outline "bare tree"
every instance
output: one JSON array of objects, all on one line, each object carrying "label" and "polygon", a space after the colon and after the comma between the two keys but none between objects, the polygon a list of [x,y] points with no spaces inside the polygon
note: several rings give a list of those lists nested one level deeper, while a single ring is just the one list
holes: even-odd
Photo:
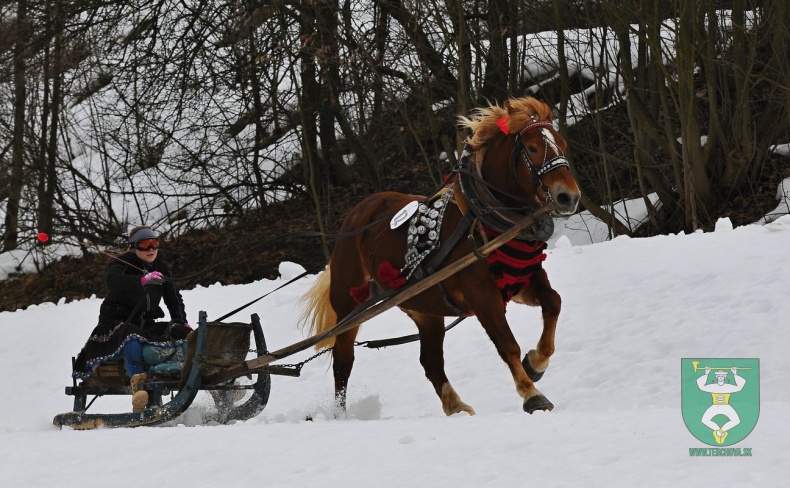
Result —
[{"label": "bare tree", "polygon": [[224,0],[120,0],[79,2],[18,0],[0,5],[0,163],[4,250],[12,249],[33,229],[107,242],[141,219],[177,234],[196,226],[219,225],[297,194],[310,195],[319,227],[325,230],[337,219],[335,188],[354,183],[372,191],[383,189],[382,176],[398,167],[421,165],[434,185],[455,165],[455,152],[466,134],[458,132],[454,117],[478,105],[530,93],[555,105],[560,129],[571,143],[570,159],[577,178],[585,183],[584,208],[611,225],[613,235],[633,231],[614,217],[614,205],[620,198],[642,196],[650,214],[650,233],[710,226],[723,202],[735,197],[753,198],[767,171],[772,146],[790,127],[788,3],[733,0],[729,11],[717,0],[663,2],[658,0],[517,2],[468,0]]},{"label": "bare tree", "polygon": [[8,185],[5,224],[3,235],[3,251],[14,250],[18,245],[18,224],[23,181],[22,175],[24,166],[24,141],[26,106],[26,56],[29,27],[27,19],[28,4],[26,0],[18,0],[17,4],[15,24],[16,34],[14,39],[13,56],[13,83],[14,87],[13,118],[13,134],[11,144],[11,161],[10,176]]}]

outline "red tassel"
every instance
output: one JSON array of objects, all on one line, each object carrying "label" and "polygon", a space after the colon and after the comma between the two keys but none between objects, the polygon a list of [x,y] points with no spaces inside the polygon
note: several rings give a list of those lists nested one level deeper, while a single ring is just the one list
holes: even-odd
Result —
[{"label": "red tassel", "polygon": [[503,115],[497,120],[497,124],[500,129],[505,135],[509,135],[509,130],[508,126],[509,122],[509,118],[507,115]]},{"label": "red tassel", "polygon": [[378,276],[381,281],[388,283],[400,276],[400,271],[394,268],[390,262],[384,261],[386,262],[381,263],[378,270]]},{"label": "red tassel", "polygon": [[370,283],[369,281],[361,285],[356,287],[352,287],[349,293],[356,303],[359,304],[363,303],[364,301],[368,299],[370,292]]},{"label": "red tassel", "polygon": [[388,284],[391,289],[397,289],[401,287],[406,283],[406,279],[400,275],[400,271],[396,269],[388,262],[384,262],[379,266],[378,273],[379,280]]}]

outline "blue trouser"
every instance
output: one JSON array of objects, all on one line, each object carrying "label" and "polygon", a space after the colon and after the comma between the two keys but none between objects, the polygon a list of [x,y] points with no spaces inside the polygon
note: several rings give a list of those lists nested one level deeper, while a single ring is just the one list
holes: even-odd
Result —
[{"label": "blue trouser", "polygon": [[158,365],[155,372],[160,373],[167,373],[180,372],[187,354],[187,346],[186,342],[181,342],[174,353],[172,346],[156,346],[146,345],[138,339],[131,339],[126,342],[123,351],[123,357],[124,363],[127,373],[130,378],[136,374],[142,373],[146,370],[146,365]]},{"label": "blue trouser", "polygon": [[123,350],[123,357],[124,363],[127,373],[130,378],[136,374],[143,373],[145,370],[145,366],[143,358],[143,343],[137,339],[130,339],[125,344]]}]

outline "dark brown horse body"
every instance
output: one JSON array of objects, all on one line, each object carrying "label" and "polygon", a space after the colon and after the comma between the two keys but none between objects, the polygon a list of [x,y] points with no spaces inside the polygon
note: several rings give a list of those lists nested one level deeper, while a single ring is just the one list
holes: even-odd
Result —
[{"label": "dark brown horse body", "polygon": [[[510,370],[525,411],[550,410],[554,407],[534,386],[545,370],[554,351],[554,335],[561,304],[560,296],[550,285],[546,272],[538,265],[511,297],[514,301],[542,308],[543,332],[535,349],[529,351],[522,361],[520,348],[505,318],[506,296],[496,280],[503,280],[486,261],[481,260],[399,306],[418,326],[420,341],[420,362],[441,400],[446,415],[464,411],[473,414],[473,409],[463,402],[449,382],[444,369],[443,346],[445,316],[476,315]],[[494,198],[519,215],[551,199],[561,215],[575,212],[580,193],[563,156],[567,144],[551,125],[551,111],[547,105],[532,98],[509,100],[504,108],[494,106],[479,110],[472,119],[460,118],[461,125],[470,128],[474,135],[467,141],[474,150],[472,168]],[[314,334],[327,330],[357,307],[360,290],[371,281],[385,291],[397,282],[382,276],[382,268],[399,269],[404,267],[407,248],[408,224],[391,229],[389,219],[411,202],[426,200],[422,196],[383,192],[369,197],[356,206],[345,219],[340,232],[351,232],[383,218],[380,223],[352,236],[338,239],[328,266],[304,298],[308,308],[305,317]],[[336,398],[340,408],[345,408],[345,394],[354,360],[354,344],[358,327],[334,337],[333,364]],[[452,187],[452,200],[446,207],[439,240],[445,244],[474,203],[456,175]],[[472,251],[465,237],[457,242],[439,267],[460,259]],[[470,230],[478,247],[485,238],[477,222]],[[316,347],[332,346],[331,340]]]}]

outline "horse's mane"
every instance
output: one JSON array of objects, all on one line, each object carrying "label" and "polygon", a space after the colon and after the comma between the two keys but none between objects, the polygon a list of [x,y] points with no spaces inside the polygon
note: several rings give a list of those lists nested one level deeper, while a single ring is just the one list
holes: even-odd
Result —
[{"label": "horse's mane", "polygon": [[[505,104],[504,108],[496,104],[475,109],[470,119],[464,116],[458,116],[459,126],[469,128],[473,134],[466,140],[472,147],[477,148],[483,146],[493,138],[503,132],[499,124],[504,124],[510,133],[516,132],[535,120],[552,121],[552,112],[550,106],[544,102],[531,97],[511,98]],[[498,122],[504,117],[503,122]]]}]

